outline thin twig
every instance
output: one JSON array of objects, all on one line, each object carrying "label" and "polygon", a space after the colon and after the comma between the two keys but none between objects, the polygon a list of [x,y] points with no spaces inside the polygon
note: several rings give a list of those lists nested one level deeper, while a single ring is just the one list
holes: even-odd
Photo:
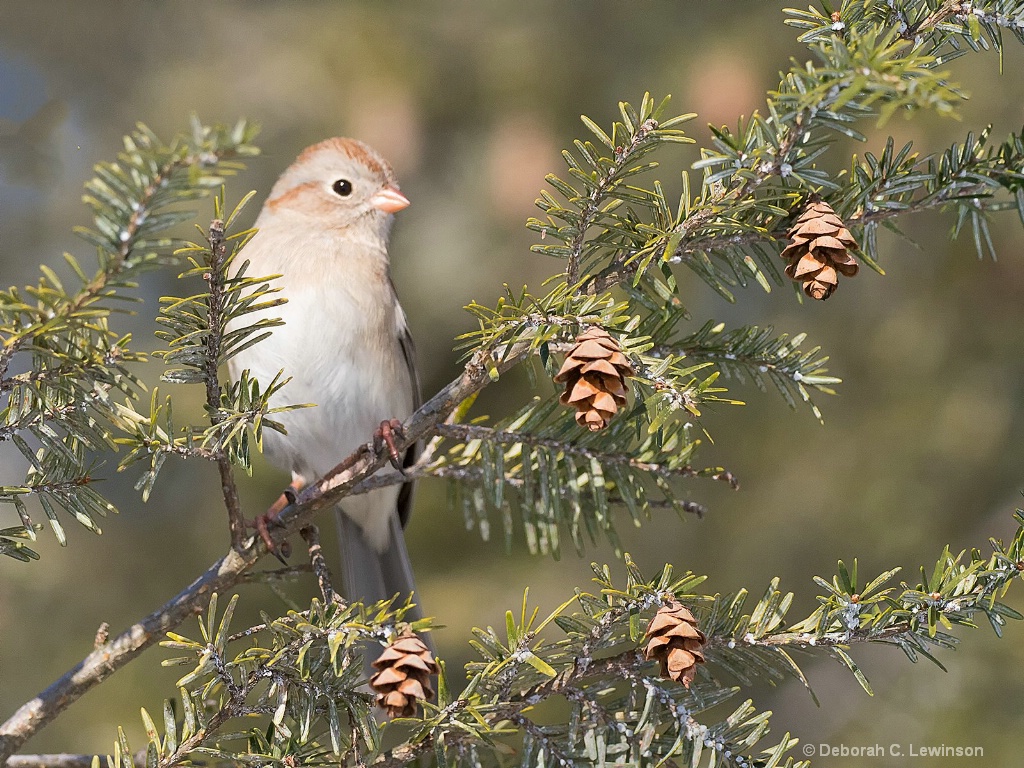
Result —
[{"label": "thin twig", "polygon": [[83,405],[90,405],[93,401],[92,396],[87,396],[80,401],[72,401],[59,406],[33,412],[29,411],[19,418],[0,426],[0,442],[6,441],[14,435],[40,425],[50,422],[64,422],[72,415],[82,410]]},{"label": "thin twig", "polygon": [[657,128],[657,121],[650,119],[639,126],[630,144],[623,148],[616,148],[613,165],[597,183],[580,207],[580,218],[577,230],[569,247],[566,271],[566,280],[569,286],[577,284],[587,233],[600,204],[609,191],[619,182],[618,173],[632,158],[633,154],[643,143],[651,132]]},{"label": "thin twig", "polygon": [[742,640],[729,636],[712,636],[707,643],[706,648],[732,648],[731,644],[775,648],[795,647],[802,649],[813,647],[831,648],[848,646],[852,644],[870,642],[886,642],[902,636],[914,636],[918,634],[911,622],[903,621],[879,630],[861,628],[851,631],[829,632],[819,636],[803,632],[781,632],[763,637]]},{"label": "thin twig", "polygon": [[[599,659],[590,659],[586,645],[580,657],[587,657],[584,664],[579,657],[574,665],[550,679],[524,690],[514,691],[507,689],[494,699],[497,703],[493,708],[481,713],[488,726],[495,727],[503,721],[511,721],[530,731],[533,724],[522,714],[547,698],[565,694],[582,681],[609,678],[613,680],[636,679],[642,667],[656,663],[646,659],[640,650],[633,648]],[[909,623],[902,622],[898,625],[880,631],[860,630],[853,632],[830,633],[815,639],[813,635],[783,632],[749,641],[742,641],[729,635],[710,637],[705,648],[710,649],[728,649],[738,644],[773,648],[818,646],[825,650],[857,643],[890,642],[901,636],[916,634]],[[443,740],[444,746],[457,748],[464,743],[477,741],[478,737],[471,732],[457,728],[446,727],[446,719],[454,719],[456,714],[471,703],[459,698],[435,717],[435,732]],[[437,746],[431,738],[407,742],[373,764],[375,768],[403,768]],[[606,630],[621,618],[621,613],[629,611],[633,606],[620,606],[608,613],[590,632],[589,644],[608,640]]]},{"label": "thin twig", "polygon": [[970,3],[965,3],[960,0],[947,0],[944,4],[913,25],[909,25],[900,36],[906,40],[912,40],[925,31],[934,28],[951,16],[963,14],[965,5],[970,8]]},{"label": "thin twig", "polygon": [[300,528],[300,535],[307,544],[312,569],[316,576],[323,600],[328,605],[332,603],[344,604],[343,600],[333,588],[331,573],[322,552],[318,528],[314,523]]},{"label": "thin twig", "polygon": [[290,581],[298,576],[312,572],[312,566],[307,563],[303,563],[266,571],[248,571],[240,578],[238,583],[273,583]]},{"label": "thin twig", "polygon": [[[632,648],[608,657],[590,660],[528,689],[509,694],[512,700],[502,702],[484,715],[489,724],[495,725],[510,719],[528,730],[533,723],[525,718],[523,712],[545,698],[563,694],[581,680],[606,678],[619,679],[634,675],[641,667],[651,664],[637,649]],[[916,634],[907,622],[878,632],[860,631],[853,633],[833,633],[812,640],[807,634],[785,632],[761,638],[744,644],[771,648],[791,646],[828,648],[866,642],[886,642],[906,634]],[[8,762],[8,768],[90,768],[92,755],[21,755],[12,757]],[[403,768],[436,746],[430,739],[405,743],[373,763],[375,768]],[[438,728],[446,746],[456,746],[475,737],[461,730]],[[440,712],[440,718],[453,718],[469,705],[470,701],[458,699]],[[707,649],[726,649],[738,641],[731,636],[713,636],[708,640]],[[591,642],[605,640],[605,633],[614,621],[602,621],[591,630]],[[210,722],[194,739],[199,744],[223,723]],[[180,757],[187,753],[180,747],[176,754]],[[172,765],[165,757],[160,766]],[[618,619],[618,615],[613,612],[611,618]]]},{"label": "thin twig", "polygon": [[[425,477],[433,477],[466,483],[470,482],[479,484],[485,482],[484,470],[478,466],[435,465],[427,467],[418,467],[404,474],[392,473],[370,477],[354,487],[349,495],[355,495]],[[653,509],[671,509],[691,514],[701,519],[709,512],[704,505],[690,500],[667,499],[645,499],[645,507]],[[734,488],[738,488],[738,483],[730,473],[724,472],[707,476],[711,479],[727,482]],[[517,477],[506,477],[505,484],[513,489],[522,492],[525,487],[524,479]],[[560,487],[555,490],[561,498],[571,501],[573,497],[569,487]],[[625,504],[626,500],[616,493],[610,493],[607,501],[611,505]]]},{"label": "thin twig", "polygon": [[523,444],[544,447],[575,456],[597,461],[602,464],[623,466],[666,478],[692,478],[708,476],[712,479],[725,482],[734,488],[738,488],[738,482],[731,472],[724,471],[709,475],[688,465],[670,467],[660,463],[641,461],[627,454],[598,451],[567,441],[528,433],[500,430],[479,425],[457,424],[439,424],[434,429],[440,435],[462,441],[473,440],[491,441],[503,445],[512,445]]},{"label": "thin twig", "polygon": [[[767,241],[778,241],[786,239],[789,226],[784,226],[765,232],[745,232],[732,235],[712,234],[680,244],[668,260],[672,263],[684,262],[686,257],[702,251],[713,251],[729,247],[741,247]],[[845,218],[846,225],[864,225],[875,222],[879,223],[914,213],[937,209],[956,202],[956,198],[950,197],[950,194],[937,194],[904,203],[905,207],[895,208],[880,208],[868,211],[858,211]],[[986,188],[981,183],[957,188],[956,193],[961,197],[967,197],[981,193]],[[976,204],[979,209],[998,209],[1000,201],[987,201],[979,200]],[[966,167],[966,172],[970,172],[973,167],[973,162]]]},{"label": "thin twig", "polygon": [[[209,332],[206,336],[206,346],[204,378],[206,391],[207,409],[211,424],[216,427],[224,418],[220,407],[221,392],[218,368],[225,323],[223,317],[225,282],[224,268],[227,251],[224,222],[215,218],[211,223],[207,235],[210,254],[210,269],[203,275],[209,286],[207,304]],[[228,515],[232,547],[239,551],[243,550],[246,537],[246,524],[241,509],[231,460],[222,448],[216,455],[223,497]]]},{"label": "thin twig", "polygon": [[54,367],[22,372],[0,380],[0,393],[8,392],[18,387],[33,384],[55,384],[65,379],[74,378],[94,379],[89,373],[94,370],[100,373],[104,372],[112,365],[108,355],[104,355],[97,359],[83,360],[68,364],[60,364]]},{"label": "thin twig", "polygon": [[231,685],[228,701],[215,712],[206,723],[188,738],[182,741],[174,752],[161,758],[156,765],[160,768],[168,768],[188,760],[191,752],[202,745],[216,733],[229,719],[240,716],[246,700],[255,687],[266,677],[265,669],[260,668],[250,674],[241,685]]}]

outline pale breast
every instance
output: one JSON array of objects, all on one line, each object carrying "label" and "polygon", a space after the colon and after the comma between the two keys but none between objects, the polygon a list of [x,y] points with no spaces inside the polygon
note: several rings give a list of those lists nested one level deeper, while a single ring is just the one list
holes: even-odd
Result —
[{"label": "pale breast", "polygon": [[[335,248],[336,237],[320,241],[315,237],[291,238],[284,245],[274,237],[275,252],[261,259],[269,241],[259,233],[244,251],[262,270],[283,272],[284,276],[277,281],[289,303],[266,312],[283,318],[286,325],[274,329],[271,337],[243,352],[230,362],[235,379],[246,368],[265,385],[282,369],[292,380],[273,398],[273,405],[316,403],[316,407],[296,410],[275,416],[289,430],[286,436],[266,430],[263,441],[269,459],[283,469],[300,472],[308,480],[324,474],[363,443],[369,441],[382,420],[407,418],[413,410],[413,381],[398,338],[405,321],[387,277],[386,256],[365,250],[358,254]],[[302,277],[295,275],[301,262]]]}]

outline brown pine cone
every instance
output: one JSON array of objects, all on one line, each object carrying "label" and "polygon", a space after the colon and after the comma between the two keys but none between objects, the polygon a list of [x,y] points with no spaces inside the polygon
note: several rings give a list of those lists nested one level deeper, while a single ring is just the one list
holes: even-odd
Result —
[{"label": "brown pine cone", "polygon": [[627,400],[625,378],[635,374],[616,340],[601,328],[592,328],[576,337],[576,344],[568,354],[562,366],[554,378],[555,383],[565,382],[565,390],[560,399],[561,403],[576,408],[576,423],[593,431],[604,429],[620,407],[626,406]]},{"label": "brown pine cone", "polygon": [[827,202],[821,201],[809,202],[786,235],[793,241],[780,254],[788,262],[785,272],[790,278],[803,282],[803,289],[806,295],[817,300],[827,299],[837,287],[839,274],[852,277],[858,273],[859,265],[847,249],[858,247],[856,241],[841,219]]},{"label": "brown pine cone", "polygon": [[376,704],[386,710],[389,717],[413,717],[419,701],[431,700],[435,694],[430,685],[430,676],[438,674],[439,668],[428,648],[411,629],[405,629],[381,654],[371,665],[378,670],[369,681],[370,687],[377,693]]},{"label": "brown pine cone", "polygon": [[688,609],[676,600],[671,599],[660,608],[648,626],[645,636],[645,658],[649,660],[657,659],[661,665],[661,677],[682,683],[688,689],[696,674],[696,665],[705,661],[703,649],[707,637],[698,628],[696,619]]}]

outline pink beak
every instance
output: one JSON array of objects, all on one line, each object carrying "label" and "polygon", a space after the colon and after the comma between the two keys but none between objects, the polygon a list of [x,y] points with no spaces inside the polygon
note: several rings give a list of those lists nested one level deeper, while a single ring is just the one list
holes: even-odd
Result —
[{"label": "pink beak", "polygon": [[372,206],[387,213],[395,213],[409,206],[410,202],[396,187],[388,186],[383,189],[371,198],[370,203]]}]

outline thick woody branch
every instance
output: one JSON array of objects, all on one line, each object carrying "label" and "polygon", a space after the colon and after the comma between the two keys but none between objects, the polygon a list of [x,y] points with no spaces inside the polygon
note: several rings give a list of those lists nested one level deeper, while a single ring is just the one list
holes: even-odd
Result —
[{"label": "thick woody branch", "polygon": [[[198,578],[165,604],[90,654],[47,688],[20,708],[0,726],[0,768],[30,738],[86,693],[161,639],[166,632],[204,610],[213,592],[222,593],[243,581],[258,560],[267,552],[259,537],[254,537],[253,545],[241,551],[232,548]],[[408,419],[396,443],[399,452],[426,436],[466,398],[492,382],[487,363],[499,374],[511,369],[530,353],[529,344],[518,344],[506,353],[481,350],[467,364],[461,375],[445,387]],[[343,462],[323,480],[308,487],[295,503],[283,510],[277,519],[281,524],[270,531],[276,542],[281,541],[311,521],[318,512],[332,506],[387,463],[387,457],[374,453],[369,442]]]},{"label": "thick woody branch", "polygon": [[0,726],[0,765],[31,737],[75,701],[162,638],[164,634],[190,617],[202,612],[214,592],[221,592],[236,585],[264,552],[253,548],[241,553],[231,550],[190,585],[164,605],[94,651],[33,699],[25,704]]}]

